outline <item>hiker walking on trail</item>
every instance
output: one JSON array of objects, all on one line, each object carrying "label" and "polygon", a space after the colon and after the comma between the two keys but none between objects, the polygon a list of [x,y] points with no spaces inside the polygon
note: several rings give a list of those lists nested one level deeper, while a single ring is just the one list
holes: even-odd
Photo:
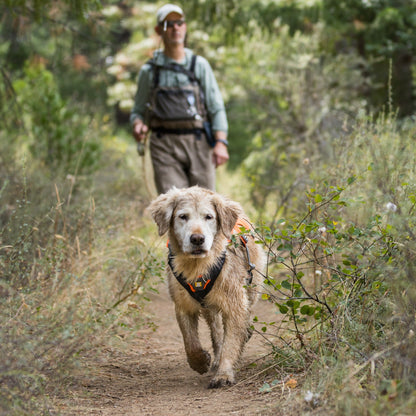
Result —
[{"label": "hiker walking on trail", "polygon": [[194,55],[192,51],[184,46],[187,29],[183,10],[178,6],[171,4],[166,4],[157,11],[155,32],[161,37],[164,49],[155,51],[154,57],[142,67],[139,74],[137,91],[130,119],[133,129],[133,135],[138,143],[143,142],[151,129],[150,148],[156,186],[159,193],[164,193],[174,186],[181,188],[196,185],[215,191],[215,168],[227,162],[229,158],[227,137],[228,125],[223,100],[216,80],[211,67],[207,60],[201,56]]}]

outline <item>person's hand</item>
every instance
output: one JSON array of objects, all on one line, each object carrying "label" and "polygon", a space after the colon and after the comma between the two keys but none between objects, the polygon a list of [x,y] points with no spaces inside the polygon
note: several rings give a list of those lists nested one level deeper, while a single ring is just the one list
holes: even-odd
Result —
[{"label": "person's hand", "polygon": [[216,167],[220,166],[225,163],[229,160],[229,156],[227,147],[224,143],[218,142],[217,142],[214,148],[213,153],[214,163]]},{"label": "person's hand", "polygon": [[142,120],[139,119],[135,121],[133,128],[133,135],[136,141],[140,142],[144,140],[149,130],[148,125],[144,124]]}]

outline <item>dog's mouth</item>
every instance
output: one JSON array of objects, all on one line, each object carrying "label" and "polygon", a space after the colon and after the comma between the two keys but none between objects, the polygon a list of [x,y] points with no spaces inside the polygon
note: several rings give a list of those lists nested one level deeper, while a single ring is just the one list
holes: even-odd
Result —
[{"label": "dog's mouth", "polygon": [[192,255],[197,256],[205,256],[207,252],[205,252],[207,251],[201,248],[196,248],[191,251],[191,253]]}]

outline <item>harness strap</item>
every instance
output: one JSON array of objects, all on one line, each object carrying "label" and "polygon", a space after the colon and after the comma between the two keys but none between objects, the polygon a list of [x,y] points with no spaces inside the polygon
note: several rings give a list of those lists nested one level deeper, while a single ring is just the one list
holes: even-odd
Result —
[{"label": "harness strap", "polygon": [[197,55],[193,54],[191,60],[190,68],[188,70],[182,65],[175,63],[171,63],[164,65],[160,65],[156,64],[154,60],[150,59],[147,63],[153,67],[154,71],[153,88],[155,88],[159,85],[160,77],[160,69],[170,70],[175,72],[179,72],[183,73],[188,76],[189,80],[193,83],[197,82],[199,84],[200,82],[196,77],[194,72],[195,68]]},{"label": "harness strap", "polygon": [[[241,236],[240,234],[240,240],[246,251],[247,259],[247,261],[249,266],[247,270],[249,276],[246,280],[248,285],[251,285],[253,278],[253,271],[256,267],[254,263],[251,262],[251,260],[249,250],[247,244],[248,240],[247,236],[242,234]],[[242,232],[242,229],[249,230],[252,228],[251,224],[246,220],[242,218],[239,218],[236,223],[232,231],[232,234],[238,234]]]},{"label": "harness strap", "polygon": [[254,275],[253,277],[253,271],[256,267],[254,263],[251,262],[249,250],[247,244],[248,239],[247,238],[246,236],[241,236],[242,241],[246,242],[242,244],[244,245],[246,251],[247,259],[247,260],[249,267],[247,271],[249,276],[247,280],[247,284],[251,286]]},{"label": "harness strap", "polygon": [[199,302],[204,307],[204,300],[212,288],[222,269],[226,259],[226,251],[223,252],[221,256],[213,267],[209,271],[206,276],[200,275],[197,280],[193,283],[189,283],[185,278],[182,273],[178,274],[175,272],[173,264],[174,255],[172,253],[170,247],[169,248],[168,263],[175,277],[180,284],[185,288],[192,298]]}]

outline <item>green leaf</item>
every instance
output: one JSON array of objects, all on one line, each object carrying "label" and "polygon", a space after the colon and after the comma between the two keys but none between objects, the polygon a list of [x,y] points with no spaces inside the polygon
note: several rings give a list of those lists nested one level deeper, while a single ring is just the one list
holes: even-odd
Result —
[{"label": "green leaf", "polygon": [[271,391],[271,387],[269,383],[264,383],[262,387],[258,390],[260,391],[258,392],[267,393]]},{"label": "green leaf", "polygon": [[301,314],[311,316],[315,313],[315,308],[309,305],[303,305],[300,310]]},{"label": "green leaf", "polygon": [[309,305],[303,305],[300,310],[301,314],[306,315],[310,314],[309,313],[309,309],[310,309]]},{"label": "green leaf", "polygon": [[289,308],[287,306],[283,305],[278,305],[280,313],[285,314],[287,314],[289,310]]},{"label": "green leaf", "polygon": [[294,297],[297,297],[298,298],[302,297],[303,293],[303,290],[300,288],[296,288],[296,289],[294,293]]},{"label": "green leaf", "polygon": [[300,302],[295,300],[290,299],[290,300],[287,301],[286,304],[295,311],[296,311],[299,306],[300,306]]}]

